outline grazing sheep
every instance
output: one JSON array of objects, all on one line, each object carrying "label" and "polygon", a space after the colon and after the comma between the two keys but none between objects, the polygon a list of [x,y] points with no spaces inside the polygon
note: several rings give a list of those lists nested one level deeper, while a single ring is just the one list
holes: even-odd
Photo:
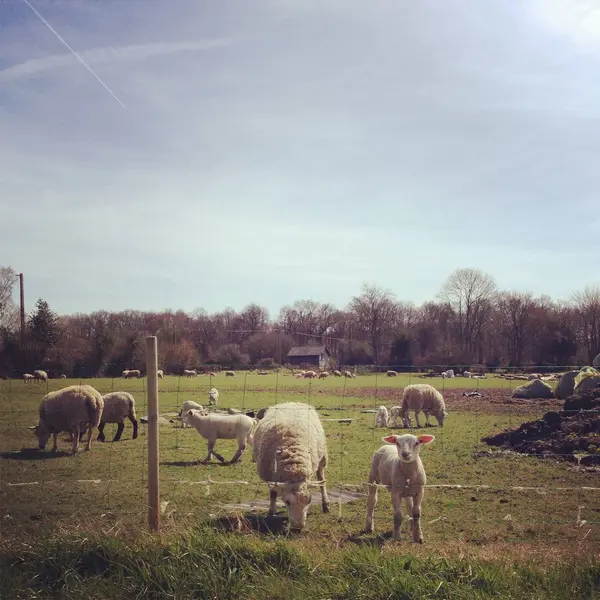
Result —
[{"label": "grazing sheep", "polygon": [[197,376],[197,372],[195,369],[191,370],[188,370],[184,369],[183,373],[184,377],[195,377]]},{"label": "grazing sheep", "polygon": [[213,387],[209,392],[208,396],[209,400],[209,405],[213,405],[218,406],[219,400],[219,393],[217,389]]},{"label": "grazing sheep", "polygon": [[398,421],[402,419],[402,407],[397,405],[392,407],[389,411],[389,417],[388,422],[390,427],[398,427]]},{"label": "grazing sheep", "polygon": [[24,383],[25,382],[29,382],[31,383],[35,379],[33,374],[27,373],[26,372],[23,376]]},{"label": "grazing sheep", "polygon": [[118,391],[109,393],[103,395],[104,407],[101,420],[98,427],[98,434],[97,441],[105,442],[104,427],[106,423],[118,423],[117,431],[112,441],[115,442],[120,441],[125,425],[123,420],[127,417],[132,424],[133,428],[132,439],[136,439],[138,435],[138,423],[135,411],[135,402],[134,398],[130,393],[123,391]]},{"label": "grazing sheep", "polygon": [[352,378],[352,373],[350,371],[346,370],[343,372],[343,376],[346,378]]},{"label": "grazing sheep", "polygon": [[128,370],[127,373],[126,378],[139,378],[141,377],[141,373],[140,370],[136,369],[132,369],[134,370]]},{"label": "grazing sheep", "polygon": [[393,370],[388,370],[386,373],[387,376],[390,377],[395,377],[397,376],[397,372]]},{"label": "grazing sheep", "polygon": [[183,428],[192,427],[185,421],[184,416],[190,409],[194,409],[205,412],[205,410],[202,405],[199,404],[194,401],[184,401],[181,409],[178,415],[181,419]]},{"label": "grazing sheep", "polygon": [[61,374],[59,377],[59,379],[65,379],[67,378],[66,374]]},{"label": "grazing sheep", "polygon": [[230,462],[232,464],[238,462],[246,447],[247,443],[253,444],[252,433],[255,423],[254,419],[244,414],[228,414],[212,413],[206,414],[199,410],[191,409],[185,413],[185,421],[195,428],[198,433],[208,440],[208,455],[201,463],[209,462],[212,453],[221,463],[225,462],[224,458],[214,450],[216,439],[238,439],[238,448]]},{"label": "grazing sheep", "polygon": [[47,372],[43,370],[35,370],[33,376],[34,374],[34,379],[37,381],[43,382],[47,382],[48,378]]},{"label": "grazing sheep", "polygon": [[342,376],[341,371],[337,370],[335,370],[334,369],[333,374],[336,377],[340,377]]},{"label": "grazing sheep", "polygon": [[375,421],[375,427],[388,427],[388,411],[385,406],[381,405],[377,410]]},{"label": "grazing sheep", "polygon": [[303,376],[305,377],[303,378],[317,378],[317,374],[314,370],[311,370],[304,372]]},{"label": "grazing sheep", "polygon": [[440,427],[443,427],[444,420],[447,415],[444,399],[441,393],[431,385],[427,384],[411,384],[405,388],[403,395],[402,410],[402,417],[405,427],[411,428],[411,422],[408,414],[409,410],[414,410],[417,427],[421,427],[419,420],[419,414],[422,410],[425,414],[426,420],[425,426],[430,427],[429,417],[430,413],[435,416]]},{"label": "grazing sheep", "polygon": [[157,377],[160,378],[164,378],[164,374],[163,370],[159,370],[161,369],[157,370]]},{"label": "grazing sheep", "polygon": [[295,378],[303,378],[304,376],[304,374],[302,373],[296,373],[295,376]]},{"label": "grazing sheep", "polygon": [[330,374],[326,371],[322,372],[318,375],[319,380],[320,379],[324,379],[328,377],[329,375]]},{"label": "grazing sheep", "polygon": [[407,512],[412,518],[412,537],[414,542],[420,543],[424,542],[420,521],[426,474],[419,453],[422,445],[431,443],[435,438],[431,435],[422,435],[418,437],[410,434],[399,435],[392,435],[381,438],[387,444],[382,446],[373,454],[369,476],[370,487],[367,502],[367,512],[365,532],[371,534],[374,530],[373,518],[378,496],[378,485],[384,485],[391,493],[394,517],[393,538],[400,539],[400,529],[403,518],[401,504],[404,497]]},{"label": "grazing sheep", "polygon": [[129,369],[128,371],[127,369],[122,371],[122,378],[127,378],[129,371]]},{"label": "grazing sheep", "polygon": [[53,443],[52,452],[57,451],[57,440],[59,432],[67,432],[71,434],[73,456],[77,453],[80,435],[80,431],[88,430],[86,450],[90,451],[92,433],[93,429],[98,427],[102,417],[104,402],[102,395],[90,385],[73,385],[49,393],[42,399],[39,409],[39,424],[31,428],[37,436],[40,450],[44,450],[51,435],[53,436]]},{"label": "grazing sheep", "polygon": [[442,372],[441,375],[442,378],[455,378],[455,373],[453,369],[449,369],[449,370]]},{"label": "grazing sheep", "polygon": [[234,371],[226,371],[225,373],[226,377],[236,377],[236,375]]},{"label": "grazing sheep", "polygon": [[206,373],[206,375],[212,377],[216,377],[216,373],[212,371],[210,371]]},{"label": "grazing sheep", "polygon": [[270,484],[270,499],[269,516],[275,515],[277,494],[281,493],[287,508],[291,529],[300,529],[304,527],[311,498],[309,487],[312,476],[316,474],[321,490],[322,512],[329,512],[329,501],[325,481],[325,470],[328,460],[328,451],[325,433],[318,415],[313,406],[304,403],[288,402],[275,405],[269,408],[255,429],[253,451],[259,477]]}]

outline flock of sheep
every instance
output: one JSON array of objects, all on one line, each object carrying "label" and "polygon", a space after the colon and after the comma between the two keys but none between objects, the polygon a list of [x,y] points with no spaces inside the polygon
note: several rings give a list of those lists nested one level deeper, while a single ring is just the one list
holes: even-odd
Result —
[{"label": "flock of sheep", "polygon": [[[322,511],[329,512],[329,502],[325,478],[328,456],[327,440],[318,413],[311,405],[299,402],[285,402],[244,414],[232,407],[226,412],[210,412],[196,402],[185,401],[179,414],[184,427],[193,427],[208,442],[208,455],[202,462],[208,462],[213,454],[221,463],[226,460],[214,450],[217,439],[236,439],[239,445],[229,464],[238,463],[249,443],[252,447],[252,462],[256,463],[257,475],[269,485],[269,516],[275,515],[277,498],[280,494],[286,506],[291,529],[300,530],[305,526],[311,498],[310,487],[320,487]],[[77,454],[79,443],[87,431],[86,450],[90,450],[93,429],[98,429],[97,441],[105,441],[104,429],[105,423],[118,423],[118,429],[113,441],[120,441],[126,417],[133,425],[133,439],[137,439],[138,427],[133,396],[127,392],[119,391],[101,395],[93,386],[83,384],[69,386],[46,394],[39,406],[39,423],[32,428],[42,451],[53,436],[52,452],[56,452],[58,433],[69,432],[73,455]],[[373,532],[373,515],[377,500],[377,487],[384,486],[391,492],[394,515],[393,538],[399,538],[402,519],[401,500],[405,499],[406,507],[412,521],[412,537],[415,542],[423,543],[420,519],[426,475],[420,456],[420,447],[434,441],[434,436],[405,434],[383,436],[385,444],[374,453],[371,460],[365,532]],[[411,428],[408,410],[414,410],[418,427],[422,427],[417,416],[422,410],[426,416],[426,426],[430,426],[429,415],[435,416],[441,428],[447,415],[442,394],[429,384],[413,384],[404,389],[402,406],[392,407],[389,412],[393,422],[401,416],[404,427]],[[376,426],[388,427],[390,423],[386,407],[380,406],[376,415]],[[219,406],[219,391],[213,387],[208,394],[209,406]]]}]

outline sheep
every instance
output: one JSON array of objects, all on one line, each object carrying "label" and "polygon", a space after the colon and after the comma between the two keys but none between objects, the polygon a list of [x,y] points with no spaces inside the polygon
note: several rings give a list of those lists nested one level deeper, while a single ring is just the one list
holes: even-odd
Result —
[{"label": "sheep", "polygon": [[377,410],[375,421],[375,427],[388,427],[388,411],[385,406],[381,405]]},{"label": "sheep", "polygon": [[386,486],[391,495],[394,516],[393,539],[400,539],[400,529],[403,517],[401,508],[402,498],[405,498],[406,509],[408,514],[412,516],[412,537],[414,542],[419,543],[424,541],[420,522],[422,505],[426,480],[426,473],[419,454],[421,446],[430,443],[436,438],[432,435],[415,436],[410,434],[385,436],[381,439],[387,444],[382,446],[373,454],[369,476],[370,485],[367,502],[367,511],[365,533],[370,533],[374,531],[373,517],[377,502],[378,490],[377,485]]},{"label": "sheep", "polygon": [[118,423],[117,431],[112,441],[115,442],[120,441],[124,428],[124,420],[126,416],[132,424],[133,428],[132,439],[136,439],[138,435],[138,423],[135,411],[135,399],[130,393],[123,391],[118,391],[109,393],[103,395],[104,404],[104,408],[98,428],[98,432],[97,441],[105,442],[104,427],[106,423]]},{"label": "sheep", "polygon": [[337,377],[341,377],[342,375],[340,371],[338,370],[334,370],[333,373],[334,376]]},{"label": "sheep", "polygon": [[398,427],[398,420],[402,420],[402,407],[398,405],[391,407],[389,413],[388,426],[394,427]]},{"label": "sheep", "polygon": [[238,439],[238,448],[231,460],[230,464],[238,462],[246,448],[247,443],[253,444],[253,430],[255,423],[254,419],[244,414],[226,414],[212,413],[206,414],[196,409],[189,409],[185,415],[186,422],[195,428],[198,433],[208,440],[208,456],[200,463],[208,463],[212,453],[221,463],[225,462],[224,458],[213,449],[217,439]]},{"label": "sheep", "polygon": [[346,370],[343,372],[343,376],[346,378],[352,378],[352,373],[350,371]]},{"label": "sheep", "polygon": [[136,369],[132,370],[128,370],[127,373],[126,378],[139,378],[141,377],[141,373],[140,370]]},{"label": "sheep", "polygon": [[195,409],[200,411],[205,412],[205,410],[202,405],[199,404],[194,401],[189,400],[183,402],[182,407],[178,415],[181,419],[183,428],[192,427],[184,420],[184,415],[191,409]]},{"label": "sheep", "polygon": [[23,376],[24,383],[25,382],[30,382],[30,383],[35,379],[33,374],[27,373],[26,372]]},{"label": "sheep", "polygon": [[397,372],[393,370],[388,370],[386,374],[389,377],[395,377],[397,376]]},{"label": "sheep", "polygon": [[209,392],[208,396],[209,400],[209,405],[213,405],[218,406],[219,400],[219,393],[217,389],[213,387]]},{"label": "sheep", "polygon": [[65,379],[67,378],[66,374],[61,374],[59,377],[59,379]]},{"label": "sheep", "polygon": [[157,371],[157,377],[160,378],[164,378],[164,371],[160,369],[158,370]]},{"label": "sheep", "polygon": [[236,375],[234,371],[226,371],[225,373],[226,377],[236,377]]},{"label": "sheep", "polygon": [[320,379],[324,379],[328,377],[329,375],[330,374],[326,371],[322,372],[318,375],[319,380]]},{"label": "sheep", "polygon": [[455,378],[455,374],[453,369],[449,369],[449,370],[442,372],[441,375],[442,378]]},{"label": "sheep", "polygon": [[197,376],[197,372],[195,369],[191,370],[184,369],[183,373],[184,377],[195,377]]},{"label": "sheep", "polygon": [[303,378],[304,376],[304,374],[302,373],[296,373],[295,376],[295,378]]},{"label": "sheep", "polygon": [[310,370],[303,373],[304,378],[307,378],[311,379],[313,378],[317,378],[317,374],[314,370]]},{"label": "sheep", "polygon": [[37,381],[43,382],[47,382],[48,378],[47,372],[43,370],[35,370],[33,376],[34,374],[34,379]]},{"label": "sheep", "polygon": [[205,374],[211,377],[216,377],[216,373],[212,371],[210,371]]},{"label": "sheep", "polygon": [[430,427],[429,417],[430,413],[435,416],[440,427],[443,427],[444,420],[448,413],[446,412],[444,399],[442,395],[439,391],[429,384],[411,384],[404,389],[402,407],[402,417],[404,426],[410,429],[411,425],[409,414],[409,410],[414,410],[417,427],[421,427],[419,420],[419,412],[424,411],[426,419],[425,427]]},{"label": "sheep", "polygon": [[44,450],[51,435],[53,436],[53,442],[52,453],[57,451],[57,440],[59,432],[67,432],[71,434],[72,448],[72,455],[77,454],[81,430],[89,430],[86,445],[86,451],[90,451],[92,433],[93,429],[98,427],[101,420],[104,406],[104,400],[102,396],[96,389],[89,385],[72,385],[46,394],[40,403],[39,412],[39,422],[37,426],[30,427],[38,439],[39,449]]},{"label": "sheep", "polygon": [[469,378],[471,378],[473,374],[473,372],[467,371],[466,370],[463,372],[463,376]]},{"label": "sheep", "polygon": [[288,402],[271,406],[257,425],[254,434],[253,454],[256,464],[259,477],[270,484],[270,499],[269,516],[275,515],[277,494],[281,494],[286,505],[291,529],[301,530],[305,526],[307,514],[311,498],[309,487],[311,478],[315,473],[321,490],[322,512],[329,513],[329,501],[325,480],[325,470],[328,460],[328,451],[325,433],[316,410],[308,404],[295,402]]},{"label": "sheep", "polygon": [[127,378],[129,371],[129,369],[128,371],[127,369],[122,371],[122,378]]}]

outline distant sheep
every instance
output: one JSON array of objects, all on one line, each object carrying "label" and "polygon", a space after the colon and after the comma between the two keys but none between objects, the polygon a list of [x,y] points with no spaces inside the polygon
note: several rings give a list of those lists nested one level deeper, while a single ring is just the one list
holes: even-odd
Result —
[{"label": "distant sheep", "polygon": [[191,370],[184,369],[183,373],[184,377],[195,377],[197,376],[197,372],[195,369]]},{"label": "distant sheep", "polygon": [[132,369],[134,370],[128,370],[127,373],[126,378],[139,378],[141,377],[141,373],[140,370],[136,369]]},{"label": "distant sheep", "polygon": [[388,427],[388,411],[385,406],[381,405],[377,410],[375,421],[375,427]]},{"label": "distant sheep", "polygon": [[85,450],[90,451],[92,433],[93,429],[98,427],[101,420],[104,407],[104,401],[102,396],[96,389],[89,385],[73,385],[49,393],[42,399],[39,409],[39,424],[31,428],[38,439],[39,449],[44,450],[51,435],[53,438],[52,452],[57,451],[57,439],[60,432],[71,433],[72,447],[71,455],[76,455],[78,448],[81,429],[88,429],[88,436]]},{"label": "distant sheep", "polygon": [[410,434],[399,435],[392,435],[381,438],[387,444],[382,446],[373,454],[368,481],[371,485],[368,494],[365,533],[372,533],[374,529],[373,518],[378,496],[378,485],[386,486],[391,495],[393,510],[393,538],[399,539],[401,526],[403,518],[401,504],[404,497],[408,515],[412,518],[412,540],[417,543],[423,543],[424,540],[420,523],[422,503],[424,495],[424,487],[426,483],[426,473],[419,454],[421,446],[431,443],[435,438],[431,435],[422,435],[418,437]]},{"label": "distant sheep", "polygon": [[256,427],[254,434],[253,456],[256,462],[258,476],[270,485],[270,500],[269,515],[275,515],[277,495],[281,493],[287,509],[291,529],[300,529],[304,527],[311,498],[309,487],[311,478],[316,475],[321,490],[322,512],[329,512],[329,501],[325,480],[325,470],[328,460],[327,440],[319,416],[313,407],[304,403],[288,402],[275,405],[269,408]]},{"label": "distant sheep", "polygon": [[343,372],[343,376],[346,378],[352,378],[352,373],[350,371],[346,370]]},{"label": "distant sheep", "polygon": [[203,414],[200,410],[192,409],[185,413],[185,421],[195,428],[198,433],[208,440],[208,455],[201,463],[209,462],[212,453],[222,464],[226,460],[213,449],[217,439],[238,439],[238,448],[230,462],[232,464],[238,462],[246,448],[247,443],[253,444],[252,433],[255,423],[254,419],[244,414],[225,414],[215,413]]},{"label": "distant sheep", "polygon": [[397,372],[393,370],[388,370],[386,373],[387,376],[390,377],[395,377],[397,376]]},{"label": "distant sheep", "polygon": [[46,371],[42,370],[35,370],[33,376],[34,374],[34,379],[37,381],[43,382],[47,382],[48,378],[48,375]]},{"label": "distant sheep", "polygon": [[184,417],[191,409],[195,409],[200,411],[205,412],[205,410],[202,405],[199,404],[194,401],[189,400],[183,402],[182,407],[180,411],[178,416],[182,419],[182,425],[184,428],[191,427],[186,421]]},{"label": "distant sheep", "polygon": [[127,369],[122,371],[122,378],[127,378],[129,371],[129,369],[128,371]]},{"label": "distant sheep", "polygon": [[455,378],[455,373],[453,369],[449,369],[449,370],[442,372],[441,375],[442,378]]},{"label": "distant sheep", "polygon": [[317,378],[317,374],[314,370],[311,370],[304,372],[304,378]]},{"label": "distant sheep", "polygon": [[471,378],[472,377],[474,373],[469,371],[464,370],[466,371],[463,372],[463,376],[469,378]]},{"label": "distant sheep", "polygon": [[330,374],[326,371],[319,373],[318,378],[320,379],[324,379],[328,377],[329,375]]},{"label": "distant sheep", "polygon": [[163,370],[157,370],[157,377],[160,378],[164,378],[164,374]]},{"label": "distant sheep", "polygon": [[25,373],[23,376],[24,383],[25,382],[30,382],[30,383],[34,381],[34,375],[29,373]]},{"label": "distant sheep", "polygon": [[234,371],[229,370],[225,372],[226,377],[236,377],[236,375]]},{"label": "distant sheep", "polygon": [[216,377],[216,373],[212,371],[210,371],[206,373],[206,375],[212,377]]},{"label": "distant sheep", "polygon": [[208,395],[209,401],[209,405],[213,405],[218,406],[219,400],[219,393],[217,389],[213,387],[209,392]]},{"label": "distant sheep", "polygon": [[431,413],[436,418],[440,427],[443,427],[444,421],[447,415],[444,399],[441,393],[431,385],[427,384],[411,384],[404,389],[402,407],[402,417],[405,427],[411,427],[409,414],[409,410],[413,410],[415,414],[415,421],[420,429],[419,414],[422,410],[425,414],[427,427],[431,426],[429,421]]},{"label": "distant sheep", "polygon": [[98,427],[98,432],[97,441],[105,442],[104,428],[106,423],[116,423],[118,424],[116,433],[112,441],[115,442],[120,441],[125,426],[124,419],[128,418],[133,427],[132,439],[138,438],[138,423],[135,411],[135,399],[130,393],[122,391],[108,393],[103,395],[104,407],[101,420]]},{"label": "distant sheep", "polygon": [[67,378],[66,374],[61,374],[59,377],[59,379],[65,379]]},{"label": "distant sheep", "polygon": [[337,370],[335,370],[334,369],[333,374],[336,377],[340,377],[342,376],[341,371]]}]

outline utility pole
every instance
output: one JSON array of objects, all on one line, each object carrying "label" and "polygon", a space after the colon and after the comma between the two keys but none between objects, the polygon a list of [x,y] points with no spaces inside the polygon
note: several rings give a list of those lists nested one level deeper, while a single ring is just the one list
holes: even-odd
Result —
[{"label": "utility pole", "polygon": [[24,280],[23,273],[19,273],[20,289],[20,328],[21,348],[24,344],[25,324],[24,296]]}]

